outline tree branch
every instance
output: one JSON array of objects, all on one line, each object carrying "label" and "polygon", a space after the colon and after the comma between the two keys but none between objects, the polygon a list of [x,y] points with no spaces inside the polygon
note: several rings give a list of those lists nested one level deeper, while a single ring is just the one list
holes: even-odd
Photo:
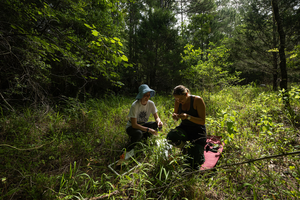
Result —
[{"label": "tree branch", "polygon": [[8,147],[16,149],[20,151],[35,150],[40,148],[44,146],[45,145],[51,144],[51,143],[55,141],[56,138],[54,139],[50,142],[39,146],[37,147],[30,148],[26,149],[22,149],[6,144],[0,144],[0,147]]},{"label": "tree branch", "polygon": [[11,108],[13,112],[15,112],[14,108],[7,102],[1,93],[0,94],[0,95],[6,104]]}]

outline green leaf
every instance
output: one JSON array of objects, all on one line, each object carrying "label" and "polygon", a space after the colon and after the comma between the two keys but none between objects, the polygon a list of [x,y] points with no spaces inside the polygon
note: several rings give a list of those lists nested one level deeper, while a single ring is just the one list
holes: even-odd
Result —
[{"label": "green leaf", "polygon": [[271,181],[269,179],[265,179],[259,184],[262,185],[269,182]]},{"label": "green leaf", "polygon": [[127,175],[124,176],[130,181],[132,179]]},{"label": "green leaf", "polygon": [[98,35],[99,37],[99,32],[95,30],[92,30],[92,34],[97,37]]},{"label": "green leaf", "polygon": [[86,24],[84,24],[85,26],[91,29],[93,29],[90,25]]},{"label": "green leaf", "polygon": [[121,57],[123,61],[124,61],[128,62],[128,58],[124,55],[121,56],[123,57]]},{"label": "green leaf", "polygon": [[253,185],[249,183],[244,183],[243,185],[244,187],[247,186],[253,187]]},{"label": "green leaf", "polygon": [[121,86],[125,86],[123,85],[125,84],[119,81],[117,81],[117,84]]}]

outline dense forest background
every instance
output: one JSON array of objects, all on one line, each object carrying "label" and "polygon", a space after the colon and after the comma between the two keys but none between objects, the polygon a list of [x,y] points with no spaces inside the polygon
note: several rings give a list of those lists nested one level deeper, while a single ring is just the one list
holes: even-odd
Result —
[{"label": "dense forest background", "polygon": [[[300,113],[300,0],[47,0],[0,0],[0,199],[153,199],[300,199],[300,194]],[[183,164],[186,157],[173,147],[167,159],[164,155],[165,146],[156,143],[164,140],[168,132],[180,123],[172,120],[174,100],[171,94],[174,87],[180,84],[187,86],[192,93],[202,97],[206,105],[206,117],[207,135],[221,136],[225,146],[218,164],[212,171],[187,171]],[[126,149],[128,137],[124,129],[130,107],[141,83],[145,83],[157,91],[153,99],[164,125],[158,136],[141,143],[133,160],[120,164],[122,173],[136,166],[133,171],[123,176],[118,176],[107,166],[117,161]]]},{"label": "dense forest background", "polygon": [[233,84],[247,84],[253,81],[257,84],[271,84],[274,90],[288,89],[288,82],[299,82],[300,3],[296,0],[273,1],[269,0],[234,1],[224,0],[150,0],[112,0],[108,1],[98,0],[88,1],[82,0],[24,1],[4,0],[0,2],[1,9],[0,32],[0,82],[1,104],[5,110],[11,110],[9,104],[21,103],[32,104],[47,104],[65,97],[84,99],[90,97],[97,97],[110,92],[120,94],[136,93],[139,84],[146,83],[159,92],[170,92],[177,84],[184,84],[189,87],[203,90]]}]

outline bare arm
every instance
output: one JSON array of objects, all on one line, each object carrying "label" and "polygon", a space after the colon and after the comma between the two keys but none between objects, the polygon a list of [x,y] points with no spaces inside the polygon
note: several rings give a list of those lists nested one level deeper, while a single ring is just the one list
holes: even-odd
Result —
[{"label": "bare arm", "polygon": [[172,115],[172,117],[176,122],[179,118],[178,113],[179,104],[176,100],[174,106],[174,111]]},{"label": "bare arm", "polygon": [[[205,125],[206,113],[206,107],[204,102],[202,98],[200,97],[196,97],[195,100],[196,107],[198,114],[198,120],[196,117],[195,123],[203,125]],[[191,117],[191,121],[192,119],[194,117]],[[192,122],[194,122],[193,120]]]},{"label": "bare arm", "polygon": [[144,132],[147,132],[147,129],[149,133],[156,135],[157,133],[155,130],[141,125],[137,123],[137,118],[131,118],[130,117],[132,126],[134,129],[138,129]]},{"label": "bare arm", "polygon": [[153,113],[153,115],[158,126],[159,127],[160,127],[164,124],[161,122],[161,120],[156,112],[154,115]]}]

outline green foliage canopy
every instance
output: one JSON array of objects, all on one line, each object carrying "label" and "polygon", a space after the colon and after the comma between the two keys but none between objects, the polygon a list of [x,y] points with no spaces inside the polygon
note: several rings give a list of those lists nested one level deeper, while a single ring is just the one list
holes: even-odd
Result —
[{"label": "green foliage canopy", "polygon": [[74,1],[67,0],[59,1],[52,0],[46,2],[42,1],[13,1],[1,1],[1,19],[2,17],[0,32],[1,40],[0,44],[1,48],[1,57],[0,62],[2,69],[0,73],[0,77],[2,84],[0,89],[7,98],[13,98],[37,102],[52,96],[66,95],[69,96],[77,96],[81,93],[85,95],[89,93],[96,94],[98,91],[105,90],[113,85],[122,85],[118,72],[119,68],[131,66],[127,63],[128,60],[123,50],[123,42],[120,36],[124,26],[123,19],[123,9],[118,7],[121,1],[103,1],[99,0],[93,1],[82,0]]},{"label": "green foliage canopy", "polygon": [[[186,62],[191,67],[181,71],[182,73],[189,82],[189,84],[195,85],[199,85],[203,87],[213,88],[214,86],[221,85],[226,85],[234,83],[241,81],[239,77],[240,72],[230,73],[226,69],[232,64],[227,62],[227,59],[229,55],[229,50],[224,45],[217,47],[212,43],[210,43],[211,48],[207,49],[205,52],[200,49],[194,49],[193,45],[188,44],[185,48],[184,53],[182,56],[182,62]],[[204,61],[201,59],[202,55],[205,55],[207,59]]]}]

